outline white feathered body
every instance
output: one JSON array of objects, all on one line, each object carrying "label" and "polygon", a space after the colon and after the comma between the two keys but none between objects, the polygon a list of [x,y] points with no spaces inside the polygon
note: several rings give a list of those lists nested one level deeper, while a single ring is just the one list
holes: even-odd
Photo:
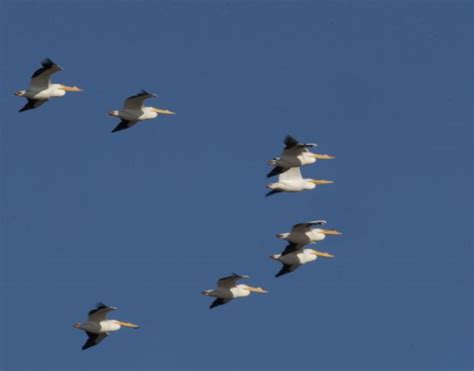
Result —
[{"label": "white feathered body", "polygon": [[36,87],[33,85],[28,88],[29,89],[24,92],[23,96],[30,99],[41,100],[47,100],[51,98],[60,97],[64,96],[67,92],[61,88],[63,84],[50,84],[48,88],[44,89],[45,88]]},{"label": "white feathered body", "polygon": [[250,295],[250,291],[245,288],[245,285],[237,285],[231,288],[219,287],[213,290],[209,291],[208,296],[210,296],[223,299],[231,299],[249,296]]},{"label": "white feathered body", "polygon": [[278,238],[297,244],[305,245],[311,243],[313,243],[324,240],[327,236],[323,233],[319,232],[317,228],[313,228],[315,229],[310,229],[306,231],[294,231],[287,233],[282,233],[277,235]]},{"label": "white feathered body", "polygon": [[316,260],[317,256],[313,254],[307,249],[302,249],[282,256],[281,254],[273,255],[273,259],[277,260],[284,264],[289,265],[302,265]]},{"label": "white feathered body", "polygon": [[121,325],[115,320],[103,320],[99,322],[90,321],[80,324],[80,328],[85,331],[98,334],[99,333],[111,332],[118,331],[121,327]]},{"label": "white feathered body", "polygon": [[118,112],[117,116],[121,118],[122,119],[129,121],[140,121],[153,119],[157,117],[159,113],[152,111],[153,107],[144,107],[141,109],[124,109]]},{"label": "white feathered body", "polygon": [[298,167],[315,163],[316,159],[313,154],[305,149],[290,149],[288,150],[284,150],[280,157],[274,159],[269,162],[270,165],[278,166],[283,168],[287,168]]}]

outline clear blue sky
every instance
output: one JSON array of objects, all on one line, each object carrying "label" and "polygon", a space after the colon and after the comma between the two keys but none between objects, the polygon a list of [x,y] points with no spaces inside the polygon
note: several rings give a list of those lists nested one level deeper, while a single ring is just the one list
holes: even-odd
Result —
[{"label": "clear blue sky", "polygon": [[[0,1],[1,27],[1,294],[0,365],[2,370],[105,369],[235,368],[388,369],[471,369],[473,365],[472,196],[473,183],[474,5],[472,1],[117,1],[11,1]],[[335,184],[300,194],[286,194],[265,198],[267,160],[280,153],[282,137],[289,133],[303,141],[319,143],[321,151],[338,157],[303,169],[305,176],[335,180]],[[280,265],[267,259],[285,246],[275,236],[297,222],[322,218],[345,234],[325,240],[319,249],[335,253],[336,259],[317,261],[286,277],[273,278]],[[16,111],[25,103],[12,93],[25,88],[42,58],[49,57],[65,68],[53,80],[85,89],[21,114]],[[86,336],[70,326],[85,319],[87,311],[99,300],[120,308],[113,317],[143,325],[139,331],[124,329],[93,349],[80,351]],[[118,121],[106,113],[120,107],[124,98],[144,88],[160,95],[152,104],[178,112],[115,134],[109,133]],[[270,295],[256,295],[210,311],[201,290],[214,287],[216,278],[234,272],[251,275],[249,282],[270,289]]]}]

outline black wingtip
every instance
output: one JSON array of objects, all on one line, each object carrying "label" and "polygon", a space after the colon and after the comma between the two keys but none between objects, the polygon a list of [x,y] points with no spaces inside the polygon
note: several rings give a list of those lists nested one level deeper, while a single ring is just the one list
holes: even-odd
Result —
[{"label": "black wingtip", "polygon": [[269,191],[268,193],[266,193],[265,197],[268,197],[275,194],[282,192],[283,191],[277,190],[273,190]]},{"label": "black wingtip", "polygon": [[56,64],[48,57],[44,59],[41,62],[41,63],[44,67],[48,67]]},{"label": "black wingtip", "polygon": [[265,176],[268,178],[278,175],[284,172],[286,169],[282,167],[276,166]]}]

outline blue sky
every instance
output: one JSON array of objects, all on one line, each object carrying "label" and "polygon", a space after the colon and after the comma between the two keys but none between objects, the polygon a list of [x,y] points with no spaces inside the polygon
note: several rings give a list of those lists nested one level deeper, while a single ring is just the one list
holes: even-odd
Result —
[{"label": "blue sky", "polygon": [[[1,306],[0,365],[3,370],[141,369],[145,370],[238,368],[323,369],[471,369],[473,364],[472,235],[473,141],[472,131],[474,82],[473,59],[473,3],[469,1],[80,1],[5,1],[0,1],[2,114],[1,137]],[[268,159],[279,154],[285,134],[319,144],[319,151],[338,157],[303,169],[303,175],[336,181],[315,191],[264,198]],[[284,278],[273,278],[280,265],[267,259],[285,246],[274,234],[287,231],[294,223],[321,218],[345,234],[321,242],[319,249],[336,254],[336,259],[317,261]],[[70,93],[31,112],[17,113],[25,101],[12,94],[25,87],[42,58],[49,57],[65,68],[53,81],[85,88],[83,93]],[[72,328],[98,300],[120,308],[113,317],[143,325],[139,331],[123,329],[89,351],[80,351],[86,335]],[[115,134],[109,134],[118,121],[105,113],[120,108],[124,98],[144,88],[160,95],[150,104],[178,112]],[[210,311],[199,291],[213,287],[217,278],[235,271],[253,277],[248,282],[268,288],[270,295],[256,295]]]}]

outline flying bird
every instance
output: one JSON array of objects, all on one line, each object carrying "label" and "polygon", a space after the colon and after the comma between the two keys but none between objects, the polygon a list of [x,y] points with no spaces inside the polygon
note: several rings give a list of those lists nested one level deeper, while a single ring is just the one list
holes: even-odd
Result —
[{"label": "flying bird", "polygon": [[308,148],[312,148],[318,145],[314,143],[301,143],[293,137],[289,135],[287,135],[284,140],[285,147],[280,156],[272,159],[268,163],[274,167],[267,175],[268,178],[282,173],[293,167],[298,167],[314,163],[319,159],[327,160],[336,158],[335,157],[327,154],[319,154],[309,151]]},{"label": "flying bird", "polygon": [[111,133],[130,128],[140,121],[153,119],[160,115],[172,115],[176,113],[165,109],[144,106],[144,100],[157,97],[157,95],[143,90],[139,93],[129,97],[124,101],[123,109],[119,111],[115,110],[108,113],[110,116],[119,117],[121,121],[112,131]]},{"label": "flying bird", "polygon": [[102,303],[98,303],[95,308],[89,311],[87,323],[77,323],[73,325],[74,328],[82,330],[86,332],[88,339],[81,349],[84,350],[94,346],[98,344],[109,335],[110,332],[118,331],[121,327],[125,327],[137,329],[139,326],[135,324],[109,319],[105,319],[108,313],[117,309],[116,307],[108,306]]},{"label": "flying bird", "polygon": [[232,299],[249,296],[252,292],[259,293],[267,293],[269,292],[260,287],[254,287],[243,284],[236,284],[241,279],[249,278],[249,276],[244,275],[240,275],[233,273],[232,275],[222,278],[217,281],[217,288],[212,290],[208,290],[202,291],[202,295],[214,297],[216,298],[211,304],[209,308],[211,309],[221,305],[226,304],[232,300]]},{"label": "flying bird", "polygon": [[323,257],[332,258],[335,256],[326,252],[322,252],[312,249],[308,248],[304,248],[305,245],[295,244],[289,244],[281,254],[270,255],[270,258],[283,264],[282,268],[274,277],[278,277],[292,272],[301,266],[310,262],[315,261],[319,257]]},{"label": "flying bird", "polygon": [[287,241],[293,244],[297,244],[306,245],[311,243],[315,243],[321,241],[325,239],[327,235],[341,235],[342,233],[336,229],[312,228],[315,226],[321,226],[327,223],[325,220],[316,220],[302,223],[295,224],[292,228],[290,232],[286,233],[280,233],[276,235],[279,238]]},{"label": "flying bird", "polygon": [[325,180],[307,179],[303,179],[301,172],[299,167],[293,167],[278,175],[278,182],[269,184],[267,186],[271,191],[265,195],[268,196],[281,192],[297,192],[314,189],[317,185],[326,184],[330,184],[334,181]]},{"label": "flying bird", "polygon": [[51,76],[55,73],[64,69],[48,58],[47,58],[41,62],[42,67],[33,73],[30,84],[27,90],[21,90],[16,92],[15,95],[20,97],[24,97],[27,99],[27,103],[18,111],[21,112],[37,108],[52,98],[65,96],[66,92],[78,92],[83,90],[75,86],[72,87],[61,84],[51,84]]}]

